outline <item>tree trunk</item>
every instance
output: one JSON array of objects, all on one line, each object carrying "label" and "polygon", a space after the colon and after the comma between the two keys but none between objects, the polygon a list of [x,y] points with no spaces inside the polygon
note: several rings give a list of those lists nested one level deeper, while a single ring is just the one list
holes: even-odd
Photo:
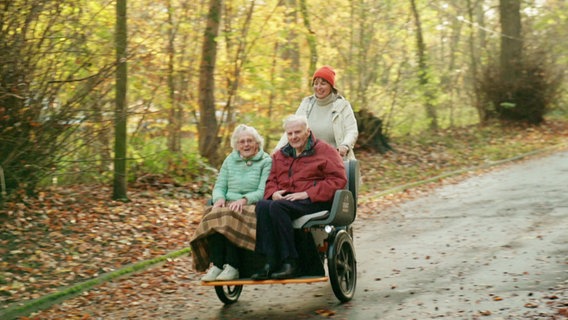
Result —
[{"label": "tree trunk", "polygon": [[168,129],[167,144],[169,152],[176,153],[181,151],[181,129],[183,113],[177,99],[175,77],[175,49],[176,27],[173,21],[173,9],[171,4],[171,0],[168,0],[167,7],[168,5],[168,47],[167,45],[168,61],[167,76],[169,104]]},{"label": "tree trunk", "polygon": [[[227,56],[229,57],[234,54],[233,65],[233,70],[232,74],[227,74],[227,98],[222,115],[221,123],[218,127],[218,131],[222,125],[226,125],[225,143],[224,148],[230,147],[230,137],[235,127],[234,102],[239,88],[242,69],[247,60],[247,37],[251,24],[255,6],[255,1],[252,0],[246,14],[236,45],[236,50],[231,44],[230,39],[227,39]],[[227,38],[231,33],[230,27],[226,32]],[[229,25],[228,21],[225,25]]]},{"label": "tree trunk", "polygon": [[[286,74],[297,74],[300,67],[300,54],[297,41],[298,36],[295,28],[290,29],[292,30],[286,30],[286,37],[288,42],[284,49],[282,53],[282,59],[290,62],[289,69],[286,70]],[[297,0],[287,0],[281,5],[284,5],[288,13],[285,16],[286,25],[296,25],[298,21]]]},{"label": "tree trunk", "polygon": [[[100,160],[96,168],[97,172],[101,175],[108,171],[110,160],[113,158],[111,150],[112,140],[112,133],[108,130],[100,130],[97,126],[97,128],[88,127],[86,134],[89,136],[96,137],[96,140],[92,143],[93,151],[97,155]],[[95,94],[95,100],[92,104],[93,118],[95,122],[100,125],[104,123],[104,116],[103,112],[105,104],[110,104],[105,97],[105,94]]]},{"label": "tree trunk", "polygon": [[[440,33],[440,48],[437,54],[439,62],[445,66],[445,70],[441,71],[440,87],[447,95],[450,98],[442,102],[441,107],[448,110],[449,127],[454,127],[459,119],[459,111],[461,104],[460,91],[462,88],[454,84],[460,81],[461,75],[456,73],[458,59],[462,54],[458,48],[460,48],[462,33],[463,21],[456,19],[452,19],[449,28],[443,28]],[[439,12],[441,26],[447,22],[445,13],[441,11]],[[455,8],[447,8],[458,13],[461,9],[461,5],[454,4]],[[458,101],[455,101],[457,97]]]},{"label": "tree trunk", "polygon": [[391,151],[395,151],[388,142],[388,138],[383,131],[383,123],[381,119],[377,117],[365,108],[358,110],[355,114],[359,129],[359,136],[357,142],[357,148],[375,151],[379,152],[383,154],[390,150]]},{"label": "tree trunk", "polygon": [[[280,57],[284,63],[280,62],[278,63],[285,66],[282,71],[282,76],[289,80],[290,83],[298,83],[303,85],[309,78],[305,78],[305,70],[301,70],[300,38],[299,38],[298,27],[284,28],[281,32],[286,40],[283,45],[278,44],[277,49],[281,49]],[[285,7],[286,13],[284,17],[285,25],[290,26],[298,26],[299,20],[299,5],[297,0],[286,0],[281,2],[281,5]],[[289,88],[283,92],[279,94],[289,94]],[[274,80],[279,77],[277,73],[276,75],[272,75]],[[300,87],[295,90],[303,90],[303,87]],[[277,91],[271,94],[276,95]]]},{"label": "tree trunk", "polygon": [[[307,31],[307,40],[310,51],[309,68],[308,73],[310,77],[316,70],[317,63],[318,59],[317,44],[315,33],[312,29],[307,6],[306,0],[299,0],[300,8],[305,26]],[[309,86],[311,87],[311,82]]]},{"label": "tree trunk", "polygon": [[[479,72],[479,67],[478,62],[480,59],[480,48],[476,45],[475,36],[477,28],[471,23],[469,26],[469,43],[470,65],[470,72],[469,77],[471,85],[473,104],[477,111],[480,123],[485,124],[488,118],[487,112],[482,104],[481,90],[478,82]],[[473,13],[481,10],[478,8],[474,7],[471,0],[467,0],[468,17],[470,21],[474,21],[475,14]]]},{"label": "tree trunk", "polygon": [[410,0],[413,13],[415,20],[416,29],[417,49],[419,72],[419,83],[423,90],[424,104],[427,116],[430,121],[430,129],[434,130],[438,129],[437,115],[434,104],[433,106],[434,94],[429,85],[429,68],[426,57],[426,49],[422,33],[420,17],[414,0]]},{"label": "tree trunk", "polygon": [[127,141],[127,44],[127,0],[117,0],[116,7],[116,33],[115,37],[116,53],[116,62],[117,66],[116,73],[115,121],[114,169],[113,200],[127,201],[126,159]]},{"label": "tree trunk", "polygon": [[200,112],[199,119],[199,149],[200,155],[206,158],[214,165],[218,162],[218,158],[219,140],[217,136],[218,129],[217,126],[214,91],[215,86],[214,79],[214,75],[217,53],[216,38],[218,35],[222,6],[222,0],[210,0],[206,27],[204,32],[201,61],[200,66],[199,93],[199,108]]},{"label": "tree trunk", "polygon": [[508,82],[515,81],[519,75],[522,56],[522,43],[521,28],[520,5],[520,0],[500,0],[500,8],[501,40],[500,65],[501,70],[502,80]]}]

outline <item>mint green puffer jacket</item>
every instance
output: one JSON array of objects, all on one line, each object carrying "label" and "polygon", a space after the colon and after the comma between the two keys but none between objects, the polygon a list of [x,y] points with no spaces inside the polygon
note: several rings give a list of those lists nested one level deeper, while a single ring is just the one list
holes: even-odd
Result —
[{"label": "mint green puffer jacket", "polygon": [[227,201],[235,201],[245,197],[247,200],[247,204],[251,204],[255,203],[263,198],[266,181],[272,165],[272,160],[269,154],[261,150],[251,159],[246,161],[241,158],[238,151],[234,150],[227,156],[222,165],[212,193],[213,203],[220,199],[224,199]]}]

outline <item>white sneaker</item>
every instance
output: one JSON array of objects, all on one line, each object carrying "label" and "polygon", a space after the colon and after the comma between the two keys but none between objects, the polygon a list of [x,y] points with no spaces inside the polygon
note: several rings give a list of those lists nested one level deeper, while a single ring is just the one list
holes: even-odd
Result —
[{"label": "white sneaker", "polygon": [[239,271],[235,268],[228,264],[225,264],[224,267],[223,271],[217,276],[215,280],[222,281],[230,280],[234,280],[239,278]]},{"label": "white sneaker", "polygon": [[212,281],[216,280],[217,277],[223,270],[214,265],[209,269],[209,270],[206,275],[205,275],[200,279],[203,281]]}]

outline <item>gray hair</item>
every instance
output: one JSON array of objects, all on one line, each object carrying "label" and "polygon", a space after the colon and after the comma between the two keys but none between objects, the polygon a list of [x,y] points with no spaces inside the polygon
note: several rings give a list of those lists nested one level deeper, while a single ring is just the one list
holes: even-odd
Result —
[{"label": "gray hair", "polygon": [[264,143],[264,139],[258,132],[254,127],[249,126],[242,124],[236,127],[232,135],[230,144],[234,151],[235,150],[237,149],[238,140],[241,135],[241,134],[245,133],[246,134],[252,135],[254,139],[259,145],[259,150],[263,150]]},{"label": "gray hair", "polygon": [[283,128],[286,129],[287,125],[293,123],[300,123],[304,125],[305,125],[306,128],[309,129],[309,126],[307,116],[294,114],[295,115],[291,115],[285,118],[283,122]]}]

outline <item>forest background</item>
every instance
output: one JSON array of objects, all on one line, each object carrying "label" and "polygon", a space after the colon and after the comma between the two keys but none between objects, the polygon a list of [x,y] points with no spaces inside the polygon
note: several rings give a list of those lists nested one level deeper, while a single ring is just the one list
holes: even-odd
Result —
[{"label": "forest background", "polygon": [[[241,0],[137,0],[13,0],[0,2],[0,218],[2,222],[0,293],[7,302],[36,298],[39,294],[143,258],[150,258],[184,244],[176,230],[188,217],[163,225],[170,201],[157,198],[128,212],[129,218],[116,210],[124,207],[103,198],[143,201],[149,188],[160,189],[161,197],[173,187],[182,189],[185,198],[202,199],[209,194],[222,158],[230,151],[228,139],[236,124],[245,123],[256,127],[265,137],[267,150],[271,150],[282,133],[281,119],[295,111],[303,97],[311,94],[310,77],[319,66],[332,65],[337,72],[337,86],[356,111],[361,134],[356,148],[369,183],[363,185],[363,193],[372,189],[378,191],[472,165],[479,165],[560,142],[566,137],[567,99],[564,71],[567,65],[568,3],[562,0],[457,0],[451,1]],[[86,231],[77,224],[108,221],[99,231],[108,236],[151,232],[153,239],[109,241],[98,250],[88,250],[99,246],[75,240]],[[105,266],[105,254],[135,252],[132,245],[157,243],[155,225],[169,231],[172,239],[140,256],[112,260],[112,266]],[[61,282],[58,273],[80,266],[80,260],[89,264],[87,269],[76,270],[69,281]],[[113,227],[131,218],[139,225],[113,232]],[[368,195],[360,204],[374,208],[375,195]],[[182,206],[187,212],[201,209],[193,202]],[[86,199],[98,202],[89,208],[78,206]],[[150,222],[153,213],[159,221]]]},{"label": "forest background", "polygon": [[282,133],[281,119],[295,111],[303,96],[311,95],[310,80],[315,68],[329,64],[337,70],[337,86],[356,111],[361,133],[357,147],[386,151],[385,140],[429,131],[490,123],[494,120],[541,124],[545,116],[566,115],[566,87],[562,77],[566,68],[567,2],[558,0],[444,1],[310,1],[302,0],[258,1],[193,1],[175,0],[153,1],[71,1],[17,0],[2,2],[0,57],[0,140],[2,200],[21,191],[33,196],[38,186],[114,182],[113,198],[127,200],[126,183],[140,179],[155,180],[167,175],[180,183],[204,181],[199,186],[211,186],[215,172],[229,150],[228,137],[237,123],[253,124],[265,137],[268,151]]}]

